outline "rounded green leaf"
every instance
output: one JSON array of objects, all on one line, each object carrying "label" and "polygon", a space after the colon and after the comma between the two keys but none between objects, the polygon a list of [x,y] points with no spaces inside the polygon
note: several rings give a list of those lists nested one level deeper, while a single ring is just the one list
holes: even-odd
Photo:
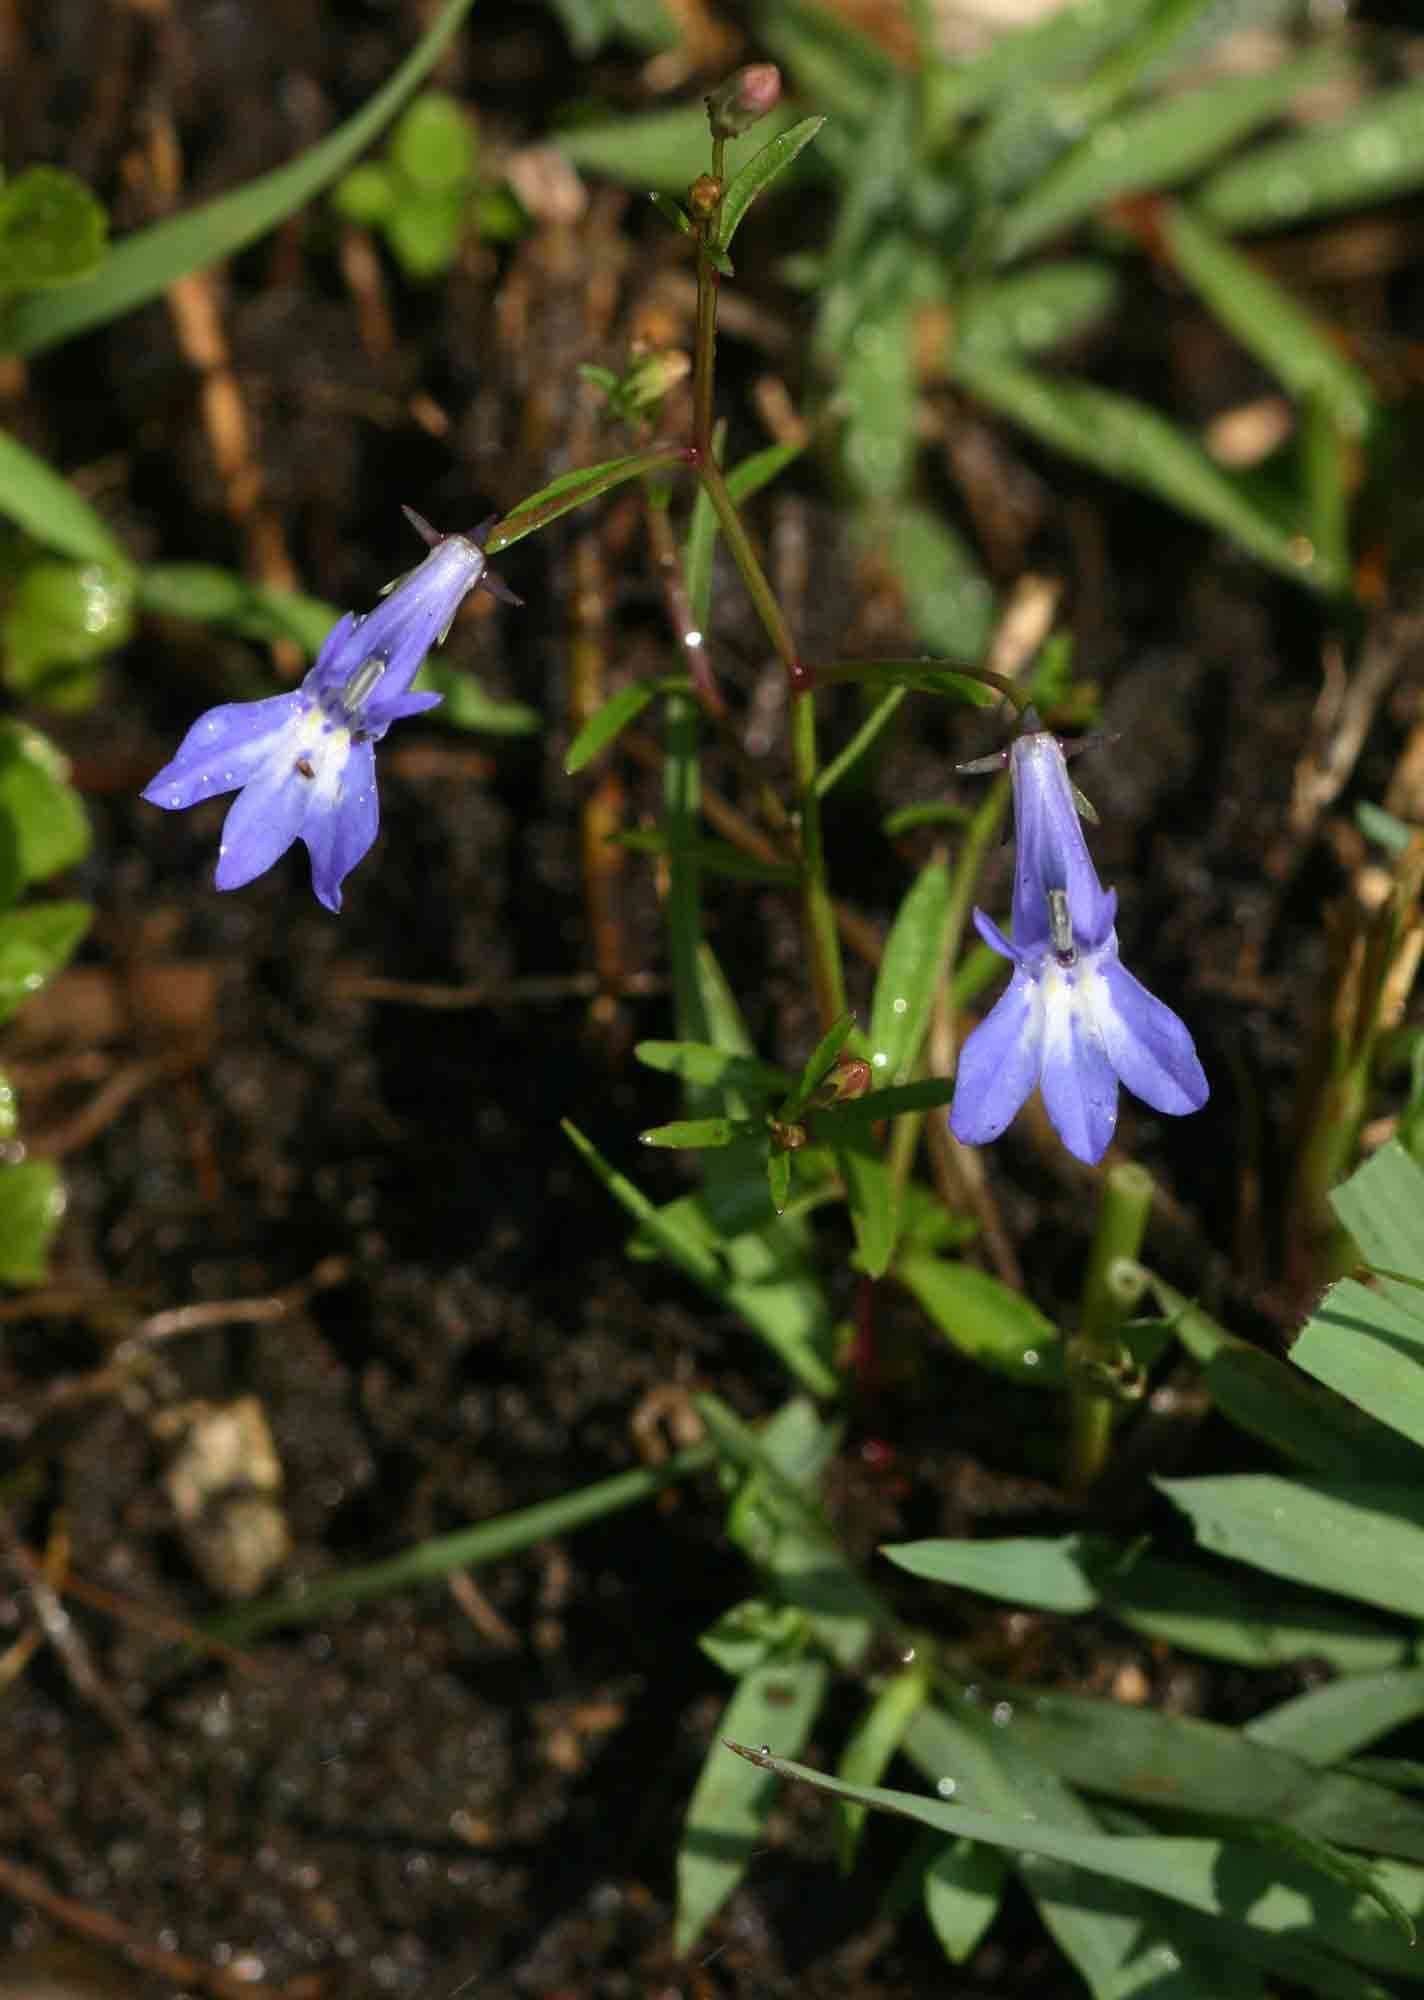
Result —
[{"label": "rounded green leaf", "polygon": [[107,238],[107,214],[84,183],[65,171],[48,165],[25,169],[0,190],[0,290],[25,291],[71,282],[94,271],[104,258]]},{"label": "rounded green leaf", "polygon": [[31,995],[41,989],[73,954],[93,918],[90,905],[76,902],[45,902],[0,914],[0,1024],[10,1019]]},{"label": "rounded green leaf", "polygon": [[408,278],[418,282],[434,280],[448,272],[456,260],[466,220],[466,197],[461,193],[443,193],[408,198],[385,221],[386,240]]},{"label": "rounded green leaf", "polygon": [[412,102],[394,127],[387,153],[393,169],[414,187],[439,193],[466,187],[474,175],[478,158],[478,145],[473,121],[454,98],[443,92],[427,92]]},{"label": "rounded green leaf", "polygon": [[37,732],[14,722],[0,722],[0,817],[5,823],[20,885],[44,879],[83,860],[90,846],[90,826],[82,800],[67,780],[68,764],[59,751]]},{"label": "rounded green leaf", "polygon": [[48,1250],[64,1210],[64,1194],[58,1168],[51,1160],[30,1160],[0,1167],[0,1284],[19,1285],[41,1283],[48,1274]]},{"label": "rounded green leaf", "polygon": [[386,221],[396,203],[396,187],[390,172],[380,164],[369,162],[357,166],[337,183],[331,198],[333,207],[346,220],[365,227],[377,227]]},{"label": "rounded green leaf", "polygon": [[63,706],[63,690],[80,669],[80,679],[92,680],[92,668],[106,654],[127,641],[133,630],[132,589],[124,576],[98,563],[75,564],[45,559],[28,564],[14,588],[0,624],[4,681],[17,693],[46,701],[58,693]]}]

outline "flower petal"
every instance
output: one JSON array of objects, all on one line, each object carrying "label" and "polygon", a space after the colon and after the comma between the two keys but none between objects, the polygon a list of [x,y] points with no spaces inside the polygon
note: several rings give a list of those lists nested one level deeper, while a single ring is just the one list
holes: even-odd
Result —
[{"label": "flower petal", "polygon": [[[269,869],[301,833],[315,796],[316,780],[297,769],[299,758],[311,768],[307,758],[317,750],[314,742],[304,757],[304,729],[290,725],[270,748],[262,765],[248,780],[224,822],[214,881],[221,891],[242,887]],[[340,755],[340,750],[326,752],[328,761]]]},{"label": "flower petal", "polygon": [[1080,947],[1095,948],[1103,944],[1112,929],[1114,908],[1100,882],[1086,844],[1062,750],[1050,732],[1036,731],[1017,738],[1010,751],[1016,831],[1016,851],[1012,922],[1014,943],[1025,949],[1045,949],[1051,944],[1048,891],[1065,890],[1075,939]]},{"label": "flower petal", "polygon": [[981,910],[975,907],[972,914],[972,920],[984,943],[994,952],[1016,964],[1020,962],[1022,955],[997,924]]},{"label": "flower petal", "polygon": [[191,726],[174,757],[152,779],[141,795],[148,801],[166,810],[179,810],[245,785],[272,748],[272,741],[308,706],[308,699],[303,690],[252,702],[225,704],[209,710]]},{"label": "flower petal", "polygon": [[1115,957],[1101,965],[1100,978],[1094,982],[1093,1011],[1108,1057],[1125,1087],[1158,1112],[1182,1116],[1200,1109],[1209,1097],[1209,1085],[1186,1026],[1169,1006],[1157,999]]},{"label": "flower petal", "polygon": [[1041,1090],[1050,1121],[1067,1149],[1087,1164],[1096,1164],[1107,1150],[1117,1123],[1119,1086],[1117,1072],[1104,1044],[1092,1005],[1081,990],[1097,976],[1082,965],[1072,976],[1049,974],[1044,1000],[1045,1022]]},{"label": "flower petal", "polygon": [[299,833],[310,853],[313,887],[320,903],[335,913],[342,907],[341,885],[346,875],[363,859],[377,836],[379,817],[374,750],[370,742],[353,743],[333,791],[319,793],[313,800]]},{"label": "flower petal", "polygon": [[1017,969],[1006,990],[989,1014],[969,1036],[960,1055],[949,1124],[955,1137],[965,1144],[984,1144],[997,1138],[1006,1129],[1038,1081],[1043,1039],[1043,1001],[1037,982],[1025,972]]}]

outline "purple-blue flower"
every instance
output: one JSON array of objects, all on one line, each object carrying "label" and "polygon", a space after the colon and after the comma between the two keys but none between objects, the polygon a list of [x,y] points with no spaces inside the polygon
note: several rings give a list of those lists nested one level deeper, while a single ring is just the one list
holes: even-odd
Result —
[{"label": "purple-blue flower", "polygon": [[309,851],[314,892],[327,909],[340,911],[342,881],[371,848],[380,822],[373,748],[393,722],[432,708],[443,698],[436,692],[411,692],[411,684],[428,651],[443,641],[463,599],[479,587],[509,602],[520,602],[488,567],[482,545],[493,520],[467,535],[439,533],[408,508],[404,511],[431,550],[416,568],[389,586],[376,610],[364,615],[346,614],[332,629],[299,689],[267,699],[216,706],[193,723],[177,753],[144,790],[142,797],[165,810],[180,810],[231,790],[239,792],[224,822],[215,879],[220,891],[242,887],[266,871],[300,838]]},{"label": "purple-blue flower", "polygon": [[1116,894],[1103,889],[1088,851],[1062,751],[1052,734],[1038,730],[1017,738],[1009,752],[1017,838],[1011,941],[977,908],[973,920],[986,943],[1014,964],[1009,988],[966,1042],[960,1057],[950,1123],[955,1136],[967,1144],[987,1143],[1001,1135],[1037,1084],[1051,1122],[1070,1153],[1093,1165],[1102,1158],[1115,1131],[1120,1083],[1159,1112],[1180,1116],[1202,1108],[1210,1089],[1186,1026],[1169,1007],[1152,996],[1120,962],[1115,928]]}]

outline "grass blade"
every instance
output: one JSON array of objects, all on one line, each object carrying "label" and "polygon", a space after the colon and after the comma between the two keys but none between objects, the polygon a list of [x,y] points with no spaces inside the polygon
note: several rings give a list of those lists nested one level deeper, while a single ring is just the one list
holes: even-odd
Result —
[{"label": "grass blade", "polygon": [[118,242],[94,277],[52,292],[34,293],[18,301],[5,322],[0,346],[19,355],[35,355],[81,332],[113,320],[156,297],[182,275],[214,264],[258,239],[321,192],[370,145],[431,70],[471,6],[473,0],[447,0],[430,28],[386,83],[351,119],[296,159],[199,208],[155,224]]}]

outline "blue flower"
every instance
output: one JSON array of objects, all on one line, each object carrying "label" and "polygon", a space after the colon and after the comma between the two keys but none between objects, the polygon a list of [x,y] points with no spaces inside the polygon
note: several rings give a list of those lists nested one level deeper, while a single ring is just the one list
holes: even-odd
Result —
[{"label": "blue flower", "polygon": [[1187,1028],[1170,1008],[1152,996],[1120,962],[1115,928],[1116,893],[1103,890],[1087,848],[1062,750],[1052,734],[1036,730],[1017,739],[1009,752],[1017,841],[1011,941],[977,908],[973,919],[983,939],[1015,967],[1007,990],[966,1042],[960,1058],[950,1122],[955,1136],[967,1144],[987,1143],[1001,1135],[1037,1084],[1051,1122],[1069,1151],[1090,1165],[1102,1159],[1115,1131],[1120,1083],[1159,1112],[1180,1116],[1203,1107],[1210,1090]]},{"label": "blue flower", "polygon": [[144,789],[143,798],[166,810],[180,810],[231,790],[239,791],[224,823],[215,878],[219,890],[239,889],[269,869],[299,838],[309,850],[314,892],[327,909],[340,911],[342,881],[372,847],[380,823],[373,748],[394,721],[429,710],[443,698],[435,692],[412,693],[411,684],[426,654],[444,639],[463,599],[477,587],[514,604],[520,602],[488,567],[482,546],[493,520],[468,535],[438,533],[410,509],[404,510],[431,550],[415,569],[388,587],[378,608],[366,615],[346,614],[332,630],[298,690],[266,699],[214,707],[192,725],[175,756]]}]

